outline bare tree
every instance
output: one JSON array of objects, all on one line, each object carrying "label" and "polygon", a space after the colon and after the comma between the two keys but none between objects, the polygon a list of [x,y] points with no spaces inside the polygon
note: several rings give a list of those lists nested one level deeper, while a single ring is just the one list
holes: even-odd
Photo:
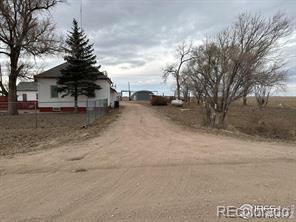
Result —
[{"label": "bare tree", "polygon": [[182,94],[184,101],[185,102],[190,102],[190,98],[191,82],[189,78],[187,73],[188,71],[187,67],[186,69],[185,69],[181,72],[180,79],[180,90]]},{"label": "bare tree", "polygon": [[8,96],[8,92],[3,82],[1,64],[0,65],[0,95]]},{"label": "bare tree", "polygon": [[3,82],[4,81],[0,80],[0,95],[7,96],[8,96],[8,93],[7,88]]},{"label": "bare tree", "polygon": [[201,104],[203,101],[203,95],[204,95],[202,90],[200,89],[202,89],[200,85],[196,84],[198,85],[194,85],[191,90],[193,96],[195,97],[197,104]]},{"label": "bare tree", "polygon": [[[255,53],[254,60],[256,56],[260,59],[266,58],[268,56],[272,53],[274,53],[277,47],[277,40],[289,34],[290,30],[289,26],[289,22],[287,18],[285,18],[284,14],[279,13],[271,18],[267,19],[259,15],[252,15],[248,13],[244,13],[239,16],[237,21],[234,26],[235,32],[238,36],[238,40],[241,47],[247,51]],[[244,86],[243,99],[243,105],[247,105],[247,96],[254,91],[254,84],[252,76],[252,68],[250,72],[245,74],[246,82]],[[261,66],[260,61],[257,65]],[[253,69],[257,67],[253,67]]]},{"label": "bare tree", "polygon": [[279,64],[274,64],[268,68],[257,75],[256,82],[254,89],[255,97],[258,105],[260,109],[266,107],[269,101],[269,98],[272,93],[277,91],[280,90],[284,90],[286,85],[287,79],[287,71],[283,70],[282,69],[282,64],[278,65]]},{"label": "bare tree", "polygon": [[264,69],[267,59],[273,52],[272,50],[276,48],[276,44],[279,39],[289,34],[289,21],[284,15],[278,14],[269,19],[266,19],[258,15],[251,15],[246,13],[239,16],[238,21],[232,26],[220,33],[214,38],[194,50],[191,65],[195,71],[189,76],[193,82],[202,84],[207,113],[207,123],[214,127],[224,127],[225,120],[231,103],[236,100],[243,97],[245,90],[245,86],[249,84],[253,87],[256,82],[256,75],[263,72],[267,73]]},{"label": "bare tree", "polygon": [[186,67],[182,72],[182,78],[186,80],[185,82],[189,89],[189,90],[196,99],[198,105],[199,104],[200,104],[203,99],[202,99],[204,94],[203,92],[203,88],[202,84],[197,80],[199,79],[195,79],[193,82],[191,78],[193,74],[194,76],[194,67],[192,66],[192,62],[189,62]]},{"label": "bare tree", "polygon": [[164,69],[163,72],[163,76],[164,80],[167,80],[169,76],[172,76],[176,81],[176,85],[177,99],[181,99],[180,95],[181,95],[180,89],[181,85],[181,72],[183,65],[187,62],[191,60],[191,54],[192,44],[187,44],[184,42],[177,46],[176,50],[178,58],[179,61],[175,63],[167,65]]},{"label": "bare tree", "polygon": [[9,102],[8,111],[10,115],[15,115],[18,113],[16,103],[17,99],[16,92],[16,83],[18,78],[24,73],[23,70],[28,68],[27,64],[22,62],[20,58],[26,55],[37,56],[52,53],[57,50],[58,41],[54,33],[55,28],[50,19],[50,17],[43,14],[48,11],[59,3],[61,0],[0,0],[0,54],[3,54],[9,57],[10,70],[9,74],[8,91],[8,100]]},{"label": "bare tree", "polygon": [[1,80],[0,83],[0,94],[6,96],[8,95],[8,92],[6,88],[5,87],[5,86]]},{"label": "bare tree", "polygon": [[215,42],[208,42],[203,45],[195,49],[193,53],[194,58],[191,63],[194,70],[190,76],[195,86],[201,86],[204,94],[206,109],[207,118],[206,119],[208,124],[214,127],[220,127],[223,122],[226,115],[225,109],[228,109],[226,101],[222,94],[227,94],[223,91],[227,90],[227,88],[222,88],[228,80],[226,78],[228,77],[224,73],[228,67],[225,63],[223,67],[219,67],[224,64],[220,60],[224,56],[220,55],[227,52],[217,46]]},{"label": "bare tree", "polygon": [[181,91],[185,102],[190,102],[190,94],[191,94],[195,97],[198,104],[200,104],[202,100],[203,92],[201,84],[198,82],[193,82],[190,77],[191,76],[193,71],[191,66],[190,63],[190,61],[182,71],[181,74],[181,80],[180,89]]}]

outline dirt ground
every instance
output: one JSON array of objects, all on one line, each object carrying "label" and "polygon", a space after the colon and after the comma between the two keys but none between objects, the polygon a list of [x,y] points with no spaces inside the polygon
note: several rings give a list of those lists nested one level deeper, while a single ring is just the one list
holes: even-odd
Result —
[{"label": "dirt ground", "polygon": [[[20,153],[53,147],[65,143],[69,142],[83,141],[88,138],[97,135],[102,127],[103,129],[111,121],[116,118],[117,112],[119,110],[113,110],[102,118],[99,119],[96,124],[94,124],[88,129],[81,128],[86,124],[86,113],[38,113],[37,116],[33,113],[24,113],[17,116],[9,116],[0,113],[0,155],[12,155],[16,153]],[[37,122],[37,129],[36,126],[36,120]]]},{"label": "dirt ground", "polygon": [[[296,146],[287,144],[247,141],[243,141],[233,138],[194,132],[165,118],[154,110],[140,104],[125,103],[124,108],[117,120],[113,122],[98,136],[80,143],[70,143],[51,149],[16,155],[12,158],[0,157],[0,221],[139,221],[200,221],[204,222],[223,221],[246,221],[241,219],[218,218],[216,210],[218,205],[226,205],[239,206],[246,203],[257,205],[275,205],[288,206],[296,203]],[[253,221],[271,221],[258,219]],[[272,221],[282,221],[280,218]]]},{"label": "dirt ground", "polygon": [[[254,98],[250,97],[248,100],[248,105],[244,107],[240,101],[238,101],[231,106],[227,118],[227,122],[228,124],[226,130],[235,134],[235,136],[246,137],[252,136],[255,139],[262,139],[295,142],[296,140],[296,97],[272,97],[267,107],[261,110],[258,108]],[[204,120],[204,107],[195,103],[191,103],[181,108],[177,108],[170,105],[166,106],[153,106],[154,109],[175,121],[181,124],[197,129],[202,129],[209,132],[214,130],[205,129]],[[148,106],[151,107],[151,105],[147,103]]]}]

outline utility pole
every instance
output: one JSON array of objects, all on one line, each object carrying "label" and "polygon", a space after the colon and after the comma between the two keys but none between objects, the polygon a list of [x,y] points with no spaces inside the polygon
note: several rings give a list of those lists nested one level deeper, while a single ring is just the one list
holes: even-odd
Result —
[{"label": "utility pole", "polygon": [[128,86],[129,94],[129,101],[131,101],[131,95],[130,86],[130,82],[128,82]]}]

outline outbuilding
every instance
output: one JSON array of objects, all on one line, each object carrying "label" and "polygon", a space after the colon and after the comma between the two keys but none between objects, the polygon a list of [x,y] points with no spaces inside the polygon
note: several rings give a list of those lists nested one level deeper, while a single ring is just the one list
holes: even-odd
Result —
[{"label": "outbuilding", "polygon": [[31,101],[37,101],[38,99],[38,91],[37,82],[20,82],[17,86],[17,100],[20,101],[24,102]]},{"label": "outbuilding", "polygon": [[152,94],[153,95],[154,95],[153,92],[146,90],[140,90],[142,91],[138,91],[134,92],[131,96],[131,99],[135,101],[149,101]]}]

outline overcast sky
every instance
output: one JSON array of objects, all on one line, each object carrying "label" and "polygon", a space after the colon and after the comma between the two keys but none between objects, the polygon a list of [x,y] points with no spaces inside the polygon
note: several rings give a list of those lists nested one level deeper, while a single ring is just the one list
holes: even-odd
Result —
[{"label": "overcast sky", "polygon": [[[159,91],[159,93],[172,94],[173,83],[170,81],[165,85],[161,78],[162,73],[161,68],[173,59],[173,50],[176,44],[183,40],[190,40],[198,44],[207,36],[213,35],[234,22],[238,14],[247,11],[253,13],[261,13],[265,16],[271,16],[279,11],[286,13],[293,21],[293,26],[295,30],[296,0],[232,0],[210,0],[206,1],[188,0],[82,0],[82,26],[88,36],[95,45],[95,52],[97,56],[98,63],[102,65],[102,69],[107,71],[117,86],[117,90],[127,89],[128,80],[131,84],[132,90],[146,89]],[[61,4],[52,12],[59,33],[64,33],[71,28],[73,17],[80,21],[80,6],[81,0],[68,0],[69,3]],[[287,95],[296,95],[296,32],[294,31],[283,51],[283,55],[287,58],[287,66],[290,76]],[[54,58],[43,60],[45,67],[49,68],[63,62],[62,55]]]}]

